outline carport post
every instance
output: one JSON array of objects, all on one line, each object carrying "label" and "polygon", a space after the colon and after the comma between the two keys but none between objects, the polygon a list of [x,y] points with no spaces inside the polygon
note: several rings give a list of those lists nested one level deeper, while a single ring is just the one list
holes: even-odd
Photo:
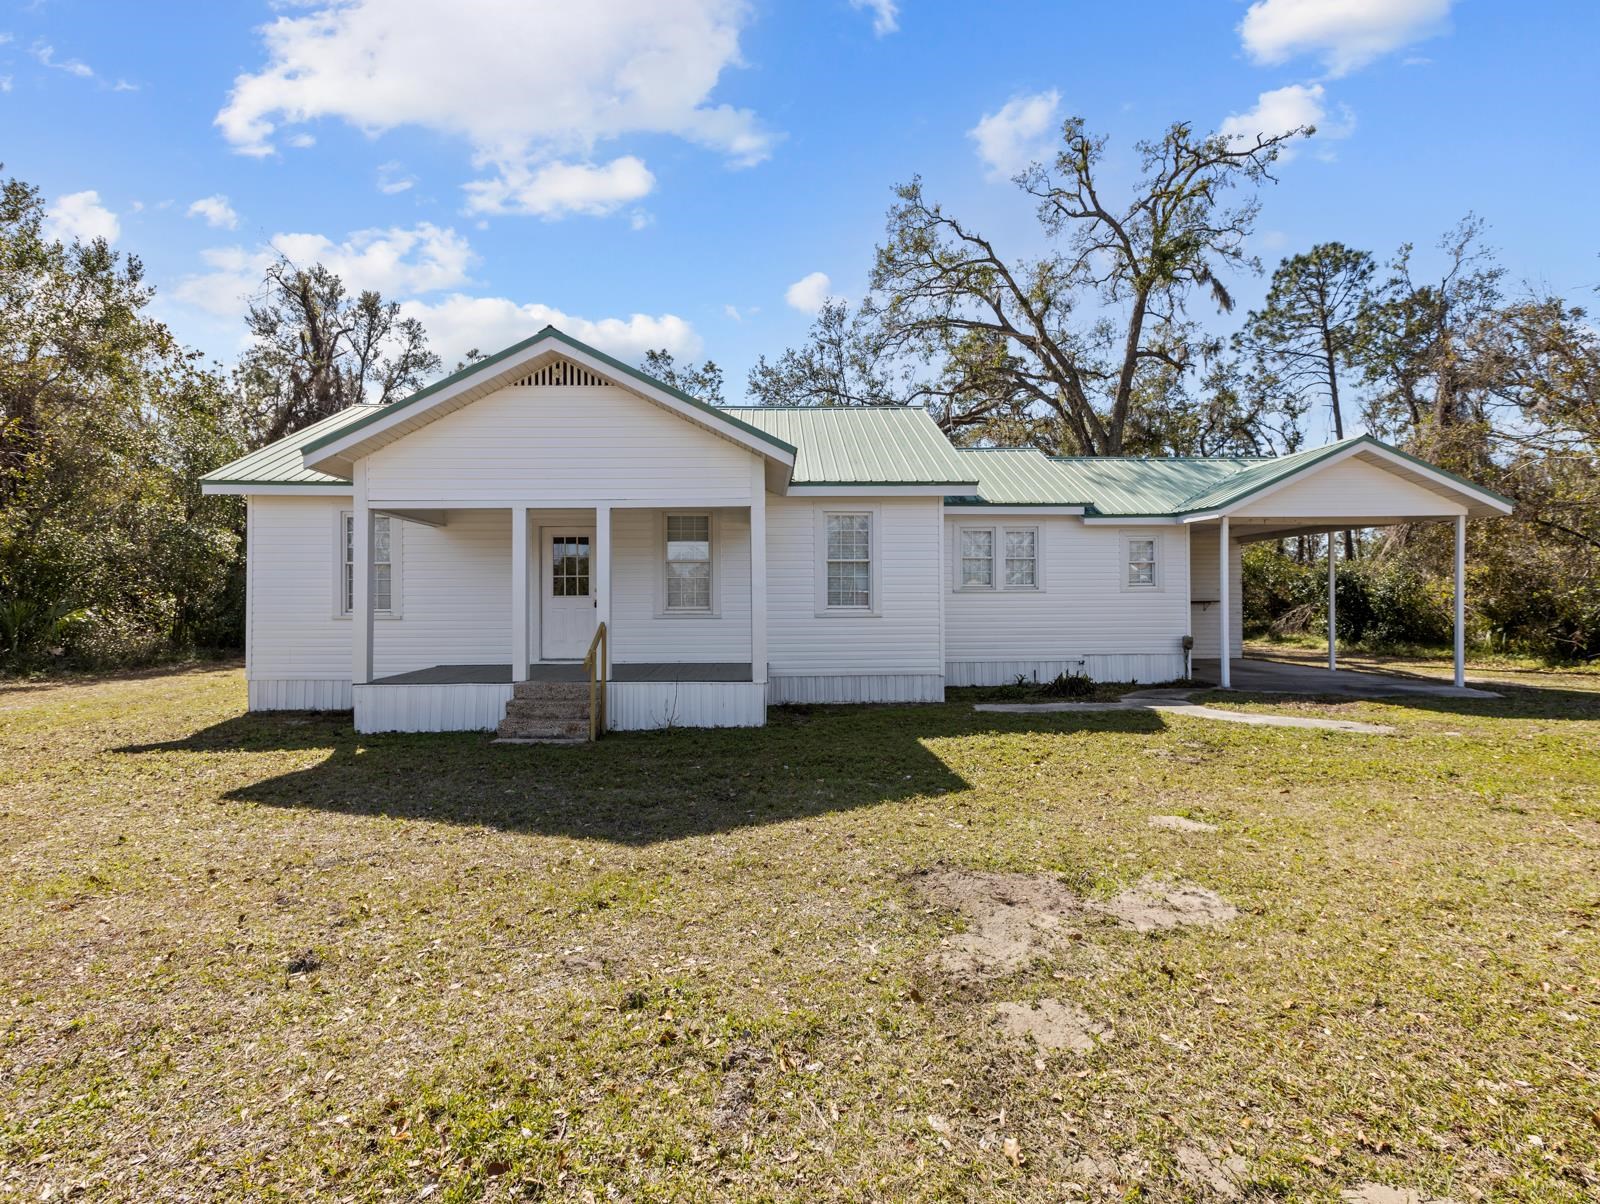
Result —
[{"label": "carport post", "polygon": [[1220,685],[1224,689],[1231,689],[1231,633],[1229,563],[1229,517],[1223,514],[1219,521],[1219,565]]},{"label": "carport post", "polygon": [[1327,634],[1328,646],[1328,667],[1331,672],[1337,668],[1336,651],[1336,532],[1330,530],[1328,534]]},{"label": "carport post", "polygon": [[1454,684],[1458,687],[1464,687],[1465,607],[1464,603],[1465,593],[1466,515],[1459,515],[1455,521],[1454,604]]}]

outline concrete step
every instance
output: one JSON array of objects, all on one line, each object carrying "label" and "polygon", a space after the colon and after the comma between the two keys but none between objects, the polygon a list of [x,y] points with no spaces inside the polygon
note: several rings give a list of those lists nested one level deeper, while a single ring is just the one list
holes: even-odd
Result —
[{"label": "concrete step", "polygon": [[530,720],[508,717],[498,726],[497,733],[500,738],[534,740],[586,740],[588,735],[588,721],[586,716],[579,720],[566,722],[545,720]]},{"label": "concrete step", "polygon": [[513,698],[520,700],[544,700],[548,701],[563,700],[577,702],[581,701],[587,707],[590,694],[588,681],[580,682],[523,682],[515,684]]},{"label": "concrete step", "polygon": [[574,720],[587,720],[589,713],[588,702],[578,703],[562,700],[552,701],[514,698],[506,704],[505,717],[536,721],[541,720],[563,721]]}]

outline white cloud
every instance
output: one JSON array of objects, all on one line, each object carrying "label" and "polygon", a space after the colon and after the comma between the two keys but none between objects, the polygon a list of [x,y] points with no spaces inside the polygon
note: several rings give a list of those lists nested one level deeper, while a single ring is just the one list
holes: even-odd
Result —
[{"label": "white cloud", "polygon": [[305,149],[315,145],[316,140],[314,135],[304,132],[300,132],[289,136],[286,140],[290,147],[298,149]]},{"label": "white cloud", "polygon": [[236,229],[238,224],[238,217],[225,195],[217,194],[194,201],[188,208],[187,215],[191,217],[201,217],[212,227],[217,228]]},{"label": "white cloud", "polygon": [[207,249],[201,255],[210,270],[183,278],[172,292],[180,301],[220,316],[237,316],[244,310],[244,299],[259,289],[266,269],[281,255],[302,268],[319,262],[339,276],[350,292],[373,288],[390,300],[456,287],[466,282],[474,256],[466,239],[452,230],[421,223],[414,227],[364,230],[353,233],[340,243],[320,234],[282,233],[253,248],[237,246]]},{"label": "white cloud", "polygon": [[1003,178],[1014,175],[1046,156],[1053,138],[1060,102],[1059,91],[1053,90],[1014,98],[993,114],[985,114],[968,134],[976,145],[978,155],[993,176]]},{"label": "white cloud", "polygon": [[640,361],[648,349],[665,348],[680,360],[698,357],[703,344],[690,323],[672,314],[652,315],[635,313],[626,318],[584,319],[542,304],[520,304],[504,297],[475,297],[454,293],[434,303],[407,301],[400,306],[403,316],[417,318],[428,331],[430,345],[450,368],[473,347],[488,354],[531,336],[546,325],[554,325],[575,338],[632,364]]},{"label": "white cloud", "polygon": [[13,90],[14,82],[12,75],[0,75],[0,93],[8,93]]},{"label": "white cloud", "polygon": [[498,0],[459,0],[442,20],[435,0],[323,0],[319,7],[288,9],[261,29],[268,60],[261,71],[239,76],[215,123],[241,154],[270,155],[283,128],[325,117],[340,119],[372,135],[410,124],[464,139],[490,176],[469,186],[472,203],[480,210],[544,214],[605,212],[618,191],[634,199],[649,173],[631,155],[596,166],[597,145],[631,135],[669,135],[719,151],[739,166],[767,158],[774,140],[752,112],[711,101],[722,72],[740,64],[739,37],[751,11],[747,0],[590,0],[583,4],[511,4]]},{"label": "white cloud", "polygon": [[35,41],[30,48],[30,52],[41,65],[81,78],[92,78],[95,74],[94,70],[82,61],[74,58],[62,60],[56,60],[54,47],[42,41]]},{"label": "white cloud", "polygon": [[1391,51],[1439,32],[1445,26],[1453,0],[1254,0],[1238,28],[1245,49],[1258,63],[1277,64],[1304,53],[1318,55],[1332,75],[1343,75]]},{"label": "white cloud", "polygon": [[403,164],[392,160],[380,165],[377,170],[377,184],[379,191],[387,195],[395,195],[411,189],[416,183],[415,177],[404,172]]},{"label": "white cloud", "polygon": [[873,27],[875,35],[882,37],[898,30],[898,5],[896,0],[849,0],[853,9],[870,11],[873,15]]},{"label": "white cloud", "polygon": [[553,219],[575,214],[604,215],[651,193],[656,179],[641,160],[629,154],[602,166],[585,163],[548,162],[532,170],[509,164],[498,179],[473,182],[466,187],[468,212],[497,214],[518,213]]},{"label": "white cloud", "polygon": [[825,273],[818,271],[809,274],[791,284],[785,292],[785,300],[793,308],[801,312],[811,314],[818,313],[831,295],[831,280]]},{"label": "white cloud", "polygon": [[51,239],[66,242],[76,239],[86,242],[102,237],[114,244],[120,233],[120,223],[116,214],[101,205],[97,190],[87,190],[58,197],[49,207],[44,224],[44,233]]},{"label": "white cloud", "polygon": [[[1254,108],[1246,112],[1229,115],[1220,125],[1219,132],[1233,142],[1253,142],[1258,134],[1269,136],[1281,134],[1302,126],[1316,126],[1316,141],[1346,138],[1354,131],[1354,115],[1343,105],[1336,114],[1330,114],[1325,97],[1325,90],[1322,84],[1302,85],[1297,84],[1261,93]],[[1286,162],[1294,157],[1297,147],[1293,141],[1280,147],[1279,162]]]}]

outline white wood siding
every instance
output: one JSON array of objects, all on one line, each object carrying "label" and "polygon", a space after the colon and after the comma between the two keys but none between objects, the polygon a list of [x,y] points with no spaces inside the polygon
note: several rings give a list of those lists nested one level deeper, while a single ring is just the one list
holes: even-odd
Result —
[{"label": "white wood siding", "polygon": [[1465,506],[1354,455],[1241,506],[1234,514],[1241,518],[1256,517],[1316,518],[1331,517],[1406,517],[1451,516],[1466,513]]},{"label": "white wood siding", "polygon": [[249,540],[247,550],[247,678],[252,684],[250,704],[258,709],[284,709],[292,688],[268,687],[263,682],[342,682],[345,707],[352,673],[352,638],[349,620],[339,618],[338,514],[351,506],[349,500],[330,497],[255,496],[250,499]]},{"label": "white wood siding", "polygon": [[[988,516],[949,514],[945,523],[945,647],[947,684],[1000,684],[1021,676],[1046,678],[1073,667],[1101,680],[1166,681],[1183,674],[1182,639],[1188,629],[1189,545],[1182,528],[1086,526],[1078,517]],[[956,532],[962,526],[1035,527],[1039,532],[1039,574],[1043,587],[1037,590],[955,590],[960,558]],[[1127,570],[1125,537],[1157,540],[1159,589],[1123,589]]]},{"label": "white wood siding", "polygon": [[[1207,601],[1209,606],[1192,605],[1195,643],[1194,657],[1204,659],[1219,658],[1220,638],[1220,580],[1218,556],[1219,526],[1212,525],[1207,527],[1191,527],[1188,532],[1191,551],[1192,574],[1191,597],[1196,602]],[[1230,626],[1232,630],[1232,658],[1242,657],[1243,604],[1242,581],[1242,545],[1233,539],[1230,560]]]},{"label": "white wood siding", "polygon": [[[400,544],[399,586],[401,618],[374,620],[374,677],[382,677],[442,664],[510,664],[511,629],[511,524],[509,510],[447,510],[445,527],[434,527],[391,519],[391,544]],[[353,638],[350,620],[342,621],[347,645]]]},{"label": "white wood siding", "polygon": [[[713,517],[712,588],[719,607],[715,617],[663,614],[664,540],[660,511],[623,509],[612,511],[614,564],[612,608],[612,660],[629,663],[742,662],[750,660],[750,529],[747,509],[716,510]],[[706,507],[685,506],[673,512],[705,513]]]},{"label": "white wood siding", "polygon": [[751,483],[750,452],[621,389],[609,386],[562,388],[504,388],[383,447],[367,458],[369,496],[373,501],[524,502],[583,505],[598,499],[748,505]]},{"label": "white wood siding", "polygon": [[[768,499],[769,660],[772,678],[896,675],[942,676],[940,631],[938,498],[864,499],[860,502],[774,497]],[[878,559],[879,598],[875,615],[817,614],[816,514],[822,509],[876,511],[871,554]]]}]

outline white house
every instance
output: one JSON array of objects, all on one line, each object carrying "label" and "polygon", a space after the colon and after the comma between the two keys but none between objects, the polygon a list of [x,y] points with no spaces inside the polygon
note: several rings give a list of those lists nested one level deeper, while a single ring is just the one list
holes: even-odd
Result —
[{"label": "white house", "polygon": [[587,696],[581,662],[605,624],[610,728],[763,724],[768,704],[942,700],[945,688],[1083,671],[1100,680],[1160,682],[1185,676],[1189,657],[1218,658],[1222,685],[1241,646],[1239,546],[1257,538],[1428,520],[1456,523],[1459,678],[1460,555],[1467,518],[1508,513],[1501,497],[1367,437],[1275,459],[1052,459],[1032,449],[956,449],[921,409],[710,407],[550,328],[390,406],[355,406],[206,475],[204,490],[248,498],[247,672],[250,709],[352,709],[359,731],[495,729],[512,707],[536,718],[545,703]]}]

